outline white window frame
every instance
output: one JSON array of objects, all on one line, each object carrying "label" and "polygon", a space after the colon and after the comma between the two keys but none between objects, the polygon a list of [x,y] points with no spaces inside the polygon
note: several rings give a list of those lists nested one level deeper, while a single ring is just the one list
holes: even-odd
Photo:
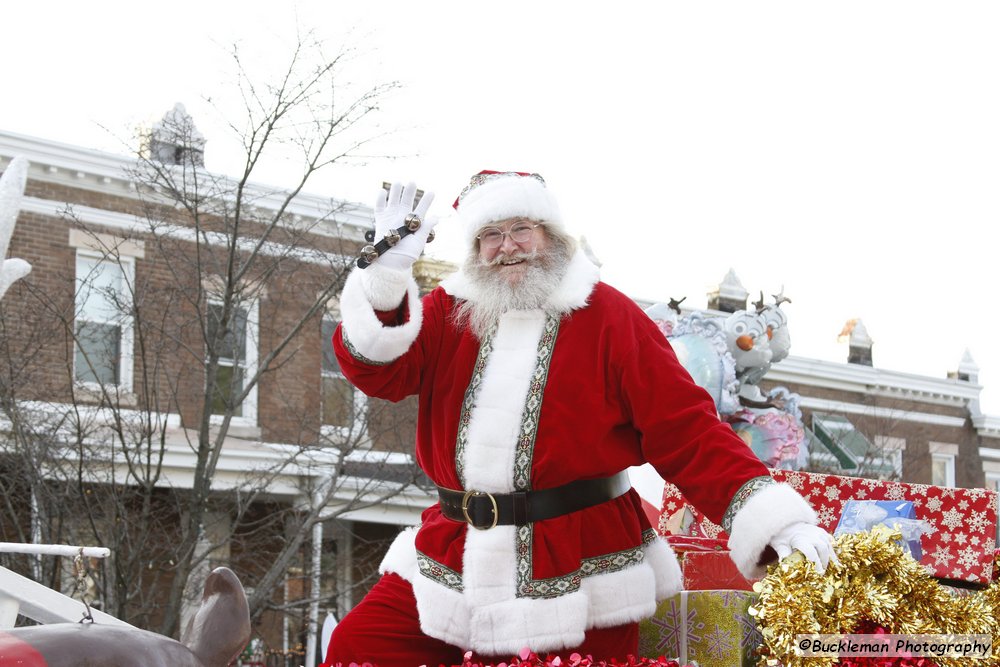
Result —
[{"label": "white window frame", "polygon": [[[956,487],[956,461],[959,454],[959,448],[958,444],[932,441],[928,443],[929,452],[931,455],[931,481],[933,485],[948,487]],[[945,467],[945,484],[938,484],[934,479],[934,464],[937,462],[943,462]]]},{"label": "white window frame", "polygon": [[[81,317],[84,305],[80,300],[82,282],[87,276],[80,276],[80,260],[85,259],[121,269],[123,282],[123,292],[120,296],[125,311],[117,322],[97,322],[103,324],[117,324],[120,328],[120,337],[118,381],[116,385],[123,393],[133,392],[134,372],[134,319],[131,312],[131,302],[135,281],[135,261],[133,257],[123,255],[112,259],[101,253],[78,248],[74,260],[75,279],[74,284],[74,337],[77,323],[81,321],[87,322],[92,321]],[[73,359],[73,377],[75,383],[89,390],[98,391],[102,389],[101,383],[79,380],[76,365],[77,345],[74,340]]]},{"label": "white window frame", "polygon": [[[931,484],[935,486],[951,487],[955,487],[955,455],[944,453],[933,453],[931,457],[932,462],[931,477],[932,475]],[[945,469],[945,478],[944,483],[934,479],[934,464],[938,462],[944,463]]]},{"label": "white window frame", "polygon": [[891,460],[893,469],[897,478],[902,478],[903,459],[906,448],[906,439],[897,437],[882,435],[875,435],[873,444],[881,450],[883,459]]},{"label": "white window frame", "polygon": [[[352,385],[353,405],[352,419],[349,426],[344,426],[321,424],[320,433],[322,437],[338,442],[359,441],[364,437],[367,427],[368,405],[368,397]],[[339,310],[334,305],[323,317],[323,323],[340,323]],[[346,378],[340,371],[327,371],[323,366],[321,357],[320,369],[321,373],[321,392],[322,390],[322,379],[325,377]],[[321,325],[321,345],[328,346],[332,344],[331,340],[322,335],[323,328]]]},{"label": "white window frame", "polygon": [[[257,374],[259,335],[259,299],[253,299],[247,304],[246,329],[244,336],[245,346],[245,357],[243,365],[245,379]],[[244,400],[241,411],[242,415],[233,415],[230,421],[231,425],[251,427],[257,427],[258,409],[258,382],[254,384]],[[222,424],[225,415],[211,414],[210,423],[215,425]],[[208,307],[223,305],[221,301],[209,298]],[[212,316],[206,311],[206,317]]]},{"label": "white window frame", "polygon": [[985,488],[989,490],[1000,492],[1000,472],[985,472]]},{"label": "white window frame", "polygon": [[[1000,493],[1000,465],[992,461],[984,461],[985,483],[985,489]],[[995,538],[1000,545],[1000,522],[998,522]]]}]

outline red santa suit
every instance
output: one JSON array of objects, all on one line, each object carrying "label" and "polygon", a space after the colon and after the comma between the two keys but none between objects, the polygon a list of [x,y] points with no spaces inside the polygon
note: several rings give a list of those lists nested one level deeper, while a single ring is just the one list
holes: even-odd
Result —
[{"label": "red santa suit", "polygon": [[[395,401],[416,393],[419,398],[416,444],[417,462],[435,484],[448,489],[503,493],[557,487],[576,480],[606,477],[647,461],[709,517],[729,530],[733,558],[746,575],[762,575],[761,557],[771,538],[786,526],[803,521],[815,523],[815,513],[793,489],[773,483],[764,466],[729,426],[719,422],[711,397],[693,382],[656,326],[631,300],[599,280],[598,268],[578,251],[560,284],[540,310],[508,312],[482,341],[452,321],[457,302],[483,298],[461,271],[422,299],[408,272],[386,270],[376,265],[351,274],[341,297],[342,324],[333,339],[343,373],[366,394]],[[380,567],[411,582],[424,634],[484,655],[509,655],[526,646],[541,653],[579,645],[588,629],[633,623],[653,614],[657,602],[681,589],[680,569],[668,545],[654,534],[634,490],[596,506],[523,526],[501,525],[482,531],[443,516],[437,504],[424,511],[420,527],[402,532]]]}]

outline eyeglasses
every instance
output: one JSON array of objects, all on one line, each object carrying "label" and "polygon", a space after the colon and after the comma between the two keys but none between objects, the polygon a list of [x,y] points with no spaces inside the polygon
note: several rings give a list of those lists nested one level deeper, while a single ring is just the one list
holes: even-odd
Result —
[{"label": "eyeglasses", "polygon": [[476,237],[479,241],[481,247],[487,249],[492,249],[500,247],[503,243],[504,237],[509,236],[513,242],[521,244],[529,241],[535,228],[542,225],[544,223],[518,222],[513,225],[509,230],[505,231],[495,227],[490,227],[483,229],[481,233]]}]

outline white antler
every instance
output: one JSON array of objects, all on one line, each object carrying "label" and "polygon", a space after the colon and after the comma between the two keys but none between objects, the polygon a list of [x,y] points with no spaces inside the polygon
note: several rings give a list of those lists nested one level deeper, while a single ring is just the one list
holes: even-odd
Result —
[{"label": "white antler", "polygon": [[17,280],[27,275],[31,270],[31,264],[21,259],[6,259],[9,244],[18,214],[21,199],[27,181],[28,161],[20,155],[12,160],[0,179],[0,299],[4,295],[10,286]]}]

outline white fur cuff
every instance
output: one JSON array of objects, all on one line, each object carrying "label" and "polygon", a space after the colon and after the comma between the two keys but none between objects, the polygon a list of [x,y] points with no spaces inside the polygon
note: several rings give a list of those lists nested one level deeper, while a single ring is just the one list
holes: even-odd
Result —
[{"label": "white fur cuff", "polygon": [[817,524],[817,516],[811,506],[791,487],[786,484],[773,484],[754,493],[734,516],[728,542],[733,560],[742,574],[748,578],[760,578],[766,574],[766,567],[759,564],[763,552],[773,537],[785,527],[798,522]]},{"label": "white fur cuff", "polygon": [[[417,285],[408,273],[384,269],[368,274],[377,268],[373,265],[365,270],[355,269],[347,279],[341,297],[341,313],[346,341],[351,352],[366,362],[379,364],[391,362],[403,355],[417,338],[422,322],[422,306]],[[385,326],[377,317],[375,310],[389,310],[398,308],[405,293],[410,320],[399,326]],[[403,289],[396,294],[401,276]]]},{"label": "white fur cuff", "polygon": [[386,311],[396,309],[401,303],[411,279],[411,272],[388,269],[377,264],[372,264],[366,269],[354,269],[349,279],[357,275],[368,301],[375,310]]}]

